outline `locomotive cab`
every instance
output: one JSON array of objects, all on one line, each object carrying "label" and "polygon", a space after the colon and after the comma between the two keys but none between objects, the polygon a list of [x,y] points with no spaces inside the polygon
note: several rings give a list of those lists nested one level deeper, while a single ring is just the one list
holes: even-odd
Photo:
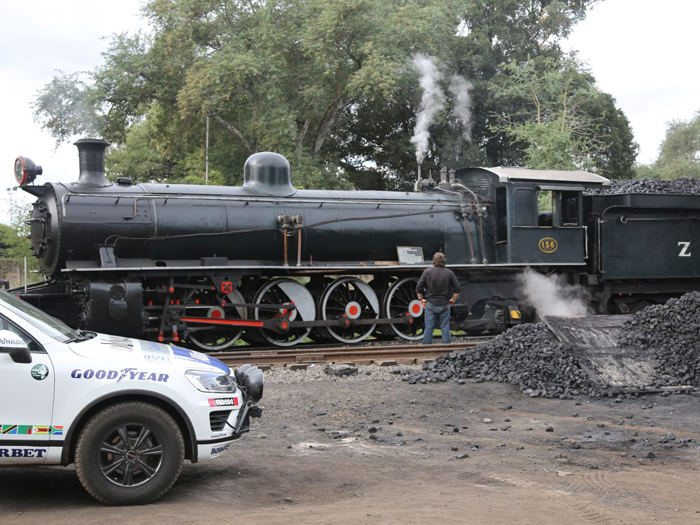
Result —
[{"label": "locomotive cab", "polygon": [[538,266],[549,265],[584,265],[586,260],[585,243],[587,234],[583,219],[582,194],[585,189],[609,185],[609,179],[585,172],[544,171],[521,168],[468,168],[457,171],[457,176],[463,185],[478,194],[483,200],[495,203],[495,225],[494,232],[498,264]]}]

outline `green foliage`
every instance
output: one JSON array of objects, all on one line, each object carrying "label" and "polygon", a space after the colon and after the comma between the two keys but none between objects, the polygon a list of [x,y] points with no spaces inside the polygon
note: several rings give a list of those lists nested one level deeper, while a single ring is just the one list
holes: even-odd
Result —
[{"label": "green foliage", "polygon": [[101,102],[97,93],[84,82],[80,73],[67,75],[60,71],[56,77],[40,91],[33,105],[34,110],[35,122],[40,123],[56,139],[57,145],[63,141],[69,140],[73,135],[80,134],[95,136],[99,135],[104,128],[104,116],[99,113]]},{"label": "green foliage", "polygon": [[700,110],[687,122],[677,120],[669,122],[665,138],[661,146],[659,158],[650,165],[635,165],[636,177],[642,179],[656,178],[669,179],[692,177],[700,177]]},{"label": "green foliage", "polygon": [[[74,134],[98,133],[117,146],[108,153],[109,176],[129,176],[136,181],[200,181],[204,176],[206,120],[210,121],[209,159],[211,171],[225,184],[240,184],[245,159],[253,152],[271,150],[287,156],[292,167],[292,182],[299,187],[405,189],[415,180],[416,159],[411,140],[421,96],[418,76],[411,66],[411,58],[418,54],[434,56],[447,74],[460,74],[472,83],[471,143],[456,124],[455,101],[448,94],[444,111],[435,117],[423,171],[436,173],[441,166],[516,164],[526,158],[537,164],[589,166],[588,158],[602,173],[629,171],[635,156],[627,119],[614,107],[614,100],[598,92],[588,71],[562,60],[558,44],[595,0],[255,0],[150,0],[143,8],[152,28],[149,35],[115,35],[102,66],[86,76],[59,76],[38,96],[34,116],[60,141]],[[526,92],[517,93],[520,65],[545,73],[541,93],[550,115],[533,127],[521,110],[528,100]],[[576,110],[559,111],[561,88],[570,79],[577,89]],[[497,127],[508,120],[513,127]]]},{"label": "green foliage", "polygon": [[114,180],[118,177],[130,177],[135,184],[149,182],[162,182],[173,179],[176,175],[176,162],[162,153],[152,131],[153,121],[146,119],[131,126],[129,132],[123,145],[111,148],[106,160],[106,165],[110,180]]},{"label": "green foliage", "polygon": [[659,171],[653,165],[637,164],[634,168],[635,174],[635,178],[640,179],[648,179],[661,178]]},{"label": "green foliage", "polygon": [[40,276],[37,272],[38,266],[36,259],[32,255],[32,250],[31,243],[27,236],[29,232],[27,220],[31,215],[31,205],[19,205],[13,201],[11,205],[10,214],[11,225],[0,224],[0,260],[4,264],[0,264],[0,267],[5,267],[5,263],[9,261],[18,267],[23,268],[25,257],[27,262],[28,278],[30,282],[40,280]]},{"label": "green foliage", "polygon": [[662,144],[656,167],[660,174],[661,178],[670,179],[685,177],[700,177],[700,110],[689,122],[673,121],[669,124],[664,142]]},{"label": "green foliage", "polygon": [[9,259],[20,263],[26,255],[28,258],[31,254],[31,246],[29,240],[25,236],[18,233],[17,229],[8,225],[0,224],[0,259]]},{"label": "green foliage", "polygon": [[606,176],[619,177],[631,177],[631,167],[637,152],[627,120],[621,112],[614,107],[614,99],[596,88],[592,75],[573,57],[540,57],[521,63],[516,61],[503,65],[504,74],[494,84],[494,92],[497,99],[505,100],[512,109],[509,113],[495,116],[496,121],[491,128],[497,133],[501,131],[512,144],[518,144],[523,152],[523,164],[533,169],[592,170]]}]

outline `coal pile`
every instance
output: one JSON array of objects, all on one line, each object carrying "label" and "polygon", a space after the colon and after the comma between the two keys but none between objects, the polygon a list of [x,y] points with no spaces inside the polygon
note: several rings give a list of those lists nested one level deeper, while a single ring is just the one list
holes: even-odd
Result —
[{"label": "coal pile", "polygon": [[649,179],[637,179],[611,180],[611,187],[593,189],[586,191],[586,194],[593,195],[620,194],[700,194],[700,179],[696,178],[680,178],[671,180]]},{"label": "coal pile", "polygon": [[655,367],[658,375],[654,386],[660,387],[681,385],[700,386],[700,292],[691,292],[679,298],[669,300],[666,304],[649,306],[636,314],[626,323],[623,344],[648,349],[654,352],[657,363]]},{"label": "coal pile", "polygon": [[524,394],[534,397],[558,398],[565,399],[582,393],[593,397],[601,396],[589,377],[578,365],[575,349],[559,342],[545,324],[524,324],[515,327],[487,342],[472,348],[444,355],[429,363],[424,364],[422,370],[408,374],[403,378],[411,384],[420,384],[442,382],[450,380],[463,383],[468,380],[472,382],[495,381],[517,385]]}]

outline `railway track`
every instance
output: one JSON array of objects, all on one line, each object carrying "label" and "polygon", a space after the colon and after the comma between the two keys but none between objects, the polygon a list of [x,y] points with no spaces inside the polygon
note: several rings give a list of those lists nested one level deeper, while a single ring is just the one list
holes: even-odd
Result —
[{"label": "railway track", "polygon": [[414,364],[427,359],[432,359],[440,355],[476,346],[481,340],[471,340],[445,344],[422,345],[414,343],[402,345],[348,346],[322,346],[283,348],[228,352],[221,352],[210,354],[230,366],[236,366],[248,363],[259,366],[281,366],[293,364],[346,363],[352,363],[365,365],[374,364],[388,365],[393,364]]}]

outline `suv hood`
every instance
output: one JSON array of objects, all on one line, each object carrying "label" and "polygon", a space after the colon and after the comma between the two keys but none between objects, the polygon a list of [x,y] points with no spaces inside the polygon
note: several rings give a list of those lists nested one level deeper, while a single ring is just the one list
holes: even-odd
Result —
[{"label": "suv hood", "polygon": [[219,360],[199,352],[175,346],[155,342],[98,333],[94,338],[68,344],[72,352],[84,358],[94,359],[167,365],[179,364],[184,367],[191,368],[195,366],[201,369],[215,369],[229,375],[230,368]]}]

